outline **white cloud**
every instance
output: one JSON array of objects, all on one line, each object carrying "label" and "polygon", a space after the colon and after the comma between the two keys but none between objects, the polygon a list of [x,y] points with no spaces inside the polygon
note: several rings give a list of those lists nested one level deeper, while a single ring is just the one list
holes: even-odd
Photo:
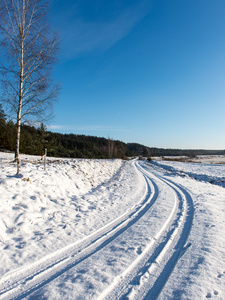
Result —
[{"label": "white cloud", "polygon": [[47,128],[51,130],[51,129],[54,130],[61,129],[65,129],[65,126],[63,125],[47,125]]}]

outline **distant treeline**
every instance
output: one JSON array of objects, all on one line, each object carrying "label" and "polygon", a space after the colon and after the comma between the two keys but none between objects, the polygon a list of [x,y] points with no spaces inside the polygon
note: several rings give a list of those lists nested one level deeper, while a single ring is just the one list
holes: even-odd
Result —
[{"label": "distant treeline", "polygon": [[[42,124],[39,129],[32,126],[23,125],[21,128],[21,132],[20,153],[42,156],[47,148],[47,156],[58,157],[81,158],[120,158],[125,159],[129,153],[125,143],[108,139],[82,135],[54,133],[46,130],[46,129]],[[16,126],[11,122],[5,122],[5,125],[1,120],[0,125],[0,149],[14,151],[15,149]]]},{"label": "distant treeline", "polygon": [[207,150],[201,149],[203,150],[195,149],[197,150],[191,149],[184,150],[180,149],[168,149],[162,148],[148,147],[135,143],[128,143],[127,146],[130,152],[136,153],[140,155],[145,156],[151,155],[152,157],[161,156],[183,156],[194,157],[198,155],[225,155],[225,150]]},{"label": "distant treeline", "polygon": [[[90,136],[70,134],[63,134],[47,131],[45,126],[42,124],[38,129],[32,126],[22,125],[21,130],[21,134],[20,153],[43,156],[45,149],[47,149],[47,155],[57,157],[82,158],[120,158],[125,159],[132,156],[142,156],[146,157],[155,156],[175,156],[184,155],[192,157],[196,155],[212,154],[213,155],[225,154],[225,151],[195,150],[164,149],[147,147],[139,144],[133,143],[127,144],[123,142],[115,140]],[[0,106],[0,149],[3,150],[15,151],[16,135],[16,125],[11,121],[6,121],[4,113]]]}]

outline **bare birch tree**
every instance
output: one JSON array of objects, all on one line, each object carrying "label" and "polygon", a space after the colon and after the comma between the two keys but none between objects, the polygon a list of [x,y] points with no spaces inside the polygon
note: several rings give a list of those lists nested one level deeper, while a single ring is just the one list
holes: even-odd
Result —
[{"label": "bare birch tree", "polygon": [[0,59],[1,63],[0,67],[2,88],[3,94],[1,98],[10,115],[15,117],[17,126],[17,134],[15,152],[15,159],[17,162],[17,173],[19,173],[19,160],[20,130],[22,121],[37,121],[42,122],[47,119],[51,114],[54,102],[58,93],[58,85],[55,85],[51,79],[51,74],[52,68],[56,60],[56,56],[58,48],[58,39],[56,34],[51,32],[50,27],[47,22],[48,2],[45,0],[0,0],[0,44],[1,50]]}]

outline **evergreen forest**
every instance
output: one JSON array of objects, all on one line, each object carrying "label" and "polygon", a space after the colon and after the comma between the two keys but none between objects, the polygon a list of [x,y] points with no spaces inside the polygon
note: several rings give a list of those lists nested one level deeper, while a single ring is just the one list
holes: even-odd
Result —
[{"label": "evergreen forest", "polygon": [[[47,156],[57,157],[80,158],[120,158],[124,159],[135,156],[151,157],[158,156],[186,156],[193,157],[197,155],[224,155],[225,151],[219,150],[190,150],[168,149],[149,147],[135,143],[129,143],[127,144],[121,141],[92,136],[72,134],[67,134],[55,133],[47,130],[45,126],[42,124],[38,127],[27,125],[22,125],[21,130],[20,153],[42,156],[47,148]],[[15,151],[16,137],[16,125],[11,120],[7,120],[1,105],[0,106],[0,151]]]}]

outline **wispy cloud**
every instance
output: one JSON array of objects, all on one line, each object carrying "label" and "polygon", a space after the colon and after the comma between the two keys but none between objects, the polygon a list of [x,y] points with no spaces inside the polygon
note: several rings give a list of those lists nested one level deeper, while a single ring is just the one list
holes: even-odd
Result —
[{"label": "wispy cloud", "polygon": [[105,132],[131,132],[131,130],[130,130],[115,126],[108,126],[92,125],[82,126],[64,125],[49,125],[46,127],[50,130],[71,131],[69,132],[86,131]]},{"label": "wispy cloud", "polygon": [[118,16],[112,20],[106,21],[97,21],[89,22],[77,17],[73,9],[71,9],[71,12],[65,12],[63,17],[62,15],[59,29],[60,29],[63,42],[63,46],[64,56],[68,59],[81,55],[85,54],[92,51],[100,51],[105,50],[109,48],[120,40],[128,34],[132,29],[136,25],[149,13],[151,1],[147,0],[142,0],[137,4],[130,6]]},{"label": "wispy cloud", "polygon": [[56,130],[59,129],[57,130],[65,129],[65,126],[63,125],[47,125],[47,128],[52,130]]}]

